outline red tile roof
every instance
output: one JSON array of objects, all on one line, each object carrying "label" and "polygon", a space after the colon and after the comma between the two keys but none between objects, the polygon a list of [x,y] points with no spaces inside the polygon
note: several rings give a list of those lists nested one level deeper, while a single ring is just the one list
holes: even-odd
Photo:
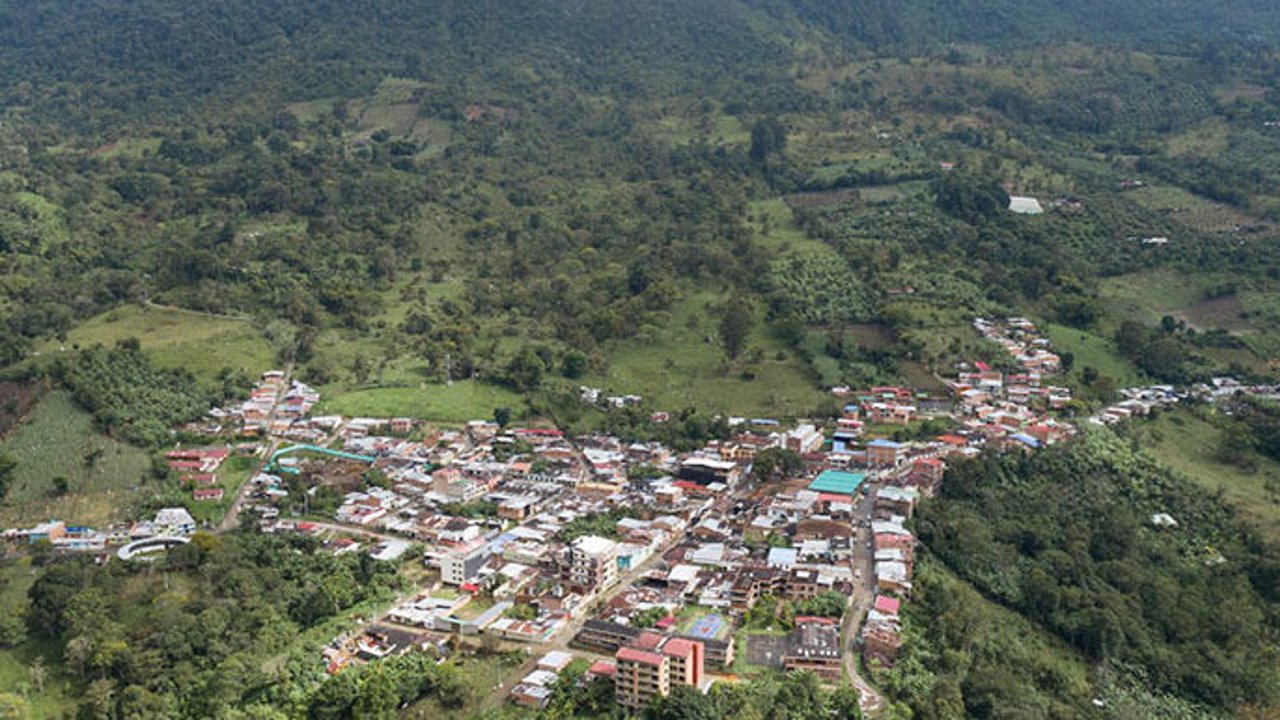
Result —
[{"label": "red tile roof", "polygon": [[682,638],[672,638],[665,643],[662,648],[662,652],[669,656],[687,658],[693,654],[695,649],[695,644],[701,644]]},{"label": "red tile roof", "polygon": [[663,657],[655,653],[640,650],[633,648],[625,647],[617,650],[616,659],[620,661],[632,662],[656,666],[660,666],[663,661]]},{"label": "red tile roof", "polygon": [[875,598],[874,608],[878,611],[886,614],[897,615],[900,608],[900,601],[895,598],[883,595],[880,595]]},{"label": "red tile roof", "polygon": [[588,671],[590,674],[598,676],[615,676],[617,668],[614,664],[603,661],[597,661],[591,665]]}]

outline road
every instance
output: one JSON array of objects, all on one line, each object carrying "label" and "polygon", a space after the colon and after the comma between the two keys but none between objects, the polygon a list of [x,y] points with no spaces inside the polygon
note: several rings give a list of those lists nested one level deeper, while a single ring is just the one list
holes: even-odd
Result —
[{"label": "road", "polygon": [[[262,460],[255,472],[250,475],[237,491],[236,497],[227,511],[217,531],[221,533],[237,530],[239,526],[239,516],[243,506],[253,487],[252,478],[264,471],[272,455],[281,444],[281,439],[271,438],[267,446]],[[283,381],[280,388],[277,392],[272,408],[266,420],[266,425],[268,432],[276,417],[277,411],[282,400],[292,383],[292,374],[295,364],[291,361],[286,365]]]},{"label": "road", "polygon": [[[874,547],[869,547],[874,539],[870,528],[861,526],[862,521],[870,516],[873,509],[875,491],[879,488],[876,476],[872,475],[865,486],[867,491],[854,507],[854,523],[855,529],[850,563],[855,575],[854,588],[842,622],[841,642],[845,672],[851,683],[859,692],[861,709],[866,716],[876,714],[884,708],[884,698],[861,674],[857,641],[858,632],[874,600],[876,592],[874,574]],[[857,579],[859,569],[862,577]]]}]

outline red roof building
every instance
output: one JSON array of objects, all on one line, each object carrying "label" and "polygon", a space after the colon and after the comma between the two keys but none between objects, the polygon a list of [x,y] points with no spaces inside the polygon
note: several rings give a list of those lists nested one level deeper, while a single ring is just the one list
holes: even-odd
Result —
[{"label": "red roof building", "polygon": [[889,615],[898,615],[900,608],[900,600],[886,595],[878,595],[875,600],[874,609],[879,612]]}]

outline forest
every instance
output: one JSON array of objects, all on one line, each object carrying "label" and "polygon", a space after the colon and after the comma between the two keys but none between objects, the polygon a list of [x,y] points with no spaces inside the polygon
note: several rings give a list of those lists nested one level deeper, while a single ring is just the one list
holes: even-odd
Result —
[{"label": "forest", "polygon": [[[1224,711],[1271,705],[1280,686],[1274,631],[1280,600],[1280,564],[1274,543],[1263,539],[1226,504],[1163,467],[1109,432],[1098,429],[1073,445],[1024,456],[987,456],[949,469],[941,498],[924,506],[917,526],[931,553],[981,594],[1049,631],[1056,639],[1091,664],[1100,664],[1157,696],[1166,695]],[[1016,670],[987,668],[964,675],[964,665],[946,661],[949,677],[960,679],[953,691],[968,713],[988,717],[999,700],[989,697],[994,687],[1015,704],[1068,697],[1069,683],[1030,678],[1017,682],[990,675]],[[935,614],[922,624],[936,634],[934,653],[963,643],[948,609],[947,590],[925,588]],[[1150,522],[1158,512],[1174,516],[1182,531],[1172,535]],[[1029,683],[1034,689],[1015,692]]]}]

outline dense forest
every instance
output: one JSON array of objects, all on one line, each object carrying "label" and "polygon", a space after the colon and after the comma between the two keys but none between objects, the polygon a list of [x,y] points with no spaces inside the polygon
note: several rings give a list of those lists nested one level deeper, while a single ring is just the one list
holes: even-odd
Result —
[{"label": "dense forest", "polygon": [[[1171,696],[1223,711],[1272,706],[1280,686],[1274,631],[1280,599],[1280,568],[1275,547],[1239,521],[1233,510],[1106,431],[1092,431],[1080,442],[1026,456],[988,456],[950,468],[939,500],[925,504],[917,526],[930,552],[985,596],[1047,630],[1090,663],[1099,664],[1156,696]],[[948,689],[970,714],[988,717],[996,706],[1068,700],[1073,689],[1065,676],[1014,678],[1016,668],[975,662],[973,667],[944,657],[949,647],[966,652],[953,614],[982,613],[957,607],[943,580],[927,576],[924,592],[931,616],[921,624],[935,635],[931,668],[948,676]],[[1154,526],[1151,517],[1164,512],[1177,520],[1176,532]],[[934,702],[914,696],[915,705]]]}]

